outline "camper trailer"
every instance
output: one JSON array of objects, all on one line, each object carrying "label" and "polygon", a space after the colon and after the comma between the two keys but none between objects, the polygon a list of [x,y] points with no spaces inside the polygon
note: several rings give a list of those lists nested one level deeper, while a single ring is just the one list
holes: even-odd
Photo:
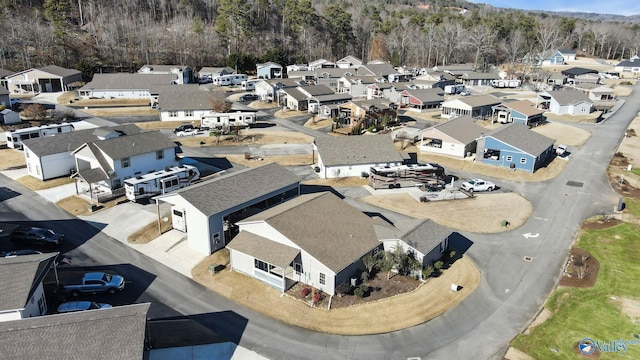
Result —
[{"label": "camper trailer", "polygon": [[7,147],[22,150],[22,140],[49,136],[53,136],[60,133],[64,133],[74,131],[74,127],[72,124],[62,123],[63,124],[58,124],[35,127],[24,128],[6,132],[7,143]]},{"label": "camper trailer", "polygon": [[131,201],[136,202],[146,200],[154,196],[167,193],[175,190],[189,186],[200,177],[200,172],[196,167],[189,165],[180,165],[182,166],[170,167],[163,170],[150,173],[145,175],[137,176],[134,178],[126,179],[124,183],[126,198]]},{"label": "camper trailer", "polygon": [[248,80],[242,81],[241,85],[241,89],[247,91],[255,90],[255,85],[262,79],[255,79],[253,80]]},{"label": "camper trailer", "polygon": [[203,117],[202,116],[201,123],[201,129],[217,129],[225,127],[248,127],[250,124],[255,123],[256,118],[256,114],[253,112],[235,112],[231,113],[217,113]]},{"label": "camper trailer", "polygon": [[242,82],[247,80],[248,78],[246,74],[228,74],[230,75],[225,75],[219,76],[213,79],[213,84],[221,86],[238,85],[242,84]]}]

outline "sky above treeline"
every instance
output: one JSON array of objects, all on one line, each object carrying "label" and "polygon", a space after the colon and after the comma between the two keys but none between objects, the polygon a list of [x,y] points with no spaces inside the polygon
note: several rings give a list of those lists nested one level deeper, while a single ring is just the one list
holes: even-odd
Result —
[{"label": "sky above treeline", "polygon": [[474,0],[470,2],[488,4],[497,7],[530,10],[565,11],[578,12],[625,15],[626,16],[640,14],[640,1],[628,0],[540,0],[534,1],[528,0]]}]

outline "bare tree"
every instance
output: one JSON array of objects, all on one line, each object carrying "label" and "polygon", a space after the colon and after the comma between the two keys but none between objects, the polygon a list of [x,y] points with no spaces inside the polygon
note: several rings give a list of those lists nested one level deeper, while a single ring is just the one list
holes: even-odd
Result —
[{"label": "bare tree", "polygon": [[510,70],[513,71],[517,60],[523,57],[526,50],[525,45],[526,40],[521,31],[518,29],[511,33],[509,37],[503,40],[500,46],[505,52],[508,60],[510,64]]},{"label": "bare tree", "polygon": [[559,23],[557,19],[546,18],[538,21],[536,25],[536,39],[540,49],[541,53],[543,53],[558,47],[564,42],[564,39],[562,38]]},{"label": "bare tree", "polygon": [[490,51],[493,47],[494,42],[497,35],[497,31],[491,29],[484,25],[479,25],[468,31],[464,44],[472,49],[474,54],[474,70],[478,72],[479,66],[479,60]]}]

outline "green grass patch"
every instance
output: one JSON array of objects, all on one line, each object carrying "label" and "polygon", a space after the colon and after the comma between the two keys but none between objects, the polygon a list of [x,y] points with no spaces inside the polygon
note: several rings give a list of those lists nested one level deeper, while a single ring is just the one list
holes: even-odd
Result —
[{"label": "green grass patch", "polygon": [[640,217],[640,199],[629,198],[625,198],[624,200],[625,206],[625,210],[631,214],[636,217]]},{"label": "green grass patch", "polygon": [[[593,288],[565,288],[555,291],[544,306],[553,313],[545,322],[533,328],[529,335],[520,335],[513,340],[512,346],[538,359],[584,359],[573,351],[574,344],[585,338],[606,341],[621,339],[635,340],[634,334],[640,334],[640,319],[633,319],[622,312],[622,307],[611,297],[640,300],[640,283],[637,278],[640,273],[640,243],[638,239],[640,228],[632,224],[625,223],[606,229],[583,231],[576,246],[589,252],[601,263],[596,283]],[[624,357],[631,359],[640,359],[640,345],[631,345],[624,356],[619,353],[602,353],[600,359],[608,359]]]},{"label": "green grass patch", "polygon": [[640,168],[632,168],[631,172],[636,175],[640,175]]}]

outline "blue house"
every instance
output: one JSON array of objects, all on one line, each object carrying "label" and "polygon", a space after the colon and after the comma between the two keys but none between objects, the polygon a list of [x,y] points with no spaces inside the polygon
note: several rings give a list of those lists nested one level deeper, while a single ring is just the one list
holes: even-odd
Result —
[{"label": "blue house", "polygon": [[525,125],[514,122],[500,127],[487,134],[477,139],[476,159],[488,164],[513,169],[523,170],[532,173],[549,162],[552,158],[554,153],[554,139],[549,138],[532,131]]}]

